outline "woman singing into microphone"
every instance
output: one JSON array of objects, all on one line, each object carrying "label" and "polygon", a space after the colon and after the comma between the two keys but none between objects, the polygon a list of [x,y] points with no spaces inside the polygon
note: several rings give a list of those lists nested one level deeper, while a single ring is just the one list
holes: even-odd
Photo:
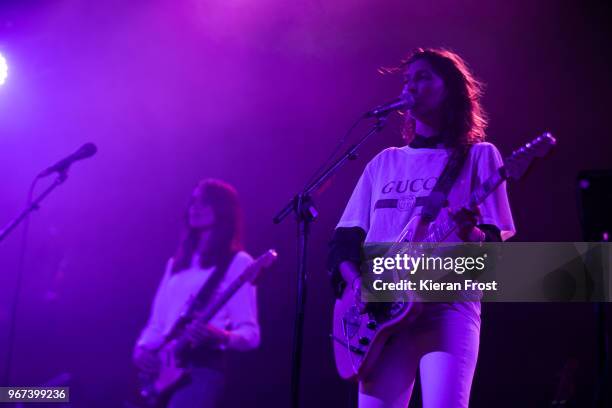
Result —
[{"label": "woman singing into microphone", "polygon": [[[485,142],[486,116],[481,106],[481,84],[476,80],[465,62],[455,53],[442,49],[417,49],[396,69],[404,75],[403,95],[411,101],[411,107],[405,114],[404,134],[407,146],[385,149],[367,164],[337,225],[330,247],[329,267],[338,298],[345,290],[355,291],[356,302],[360,302],[361,279],[359,269],[361,246],[364,242],[395,242],[410,219],[420,211],[416,198],[429,195],[452,153],[457,149],[466,149],[466,158],[448,194],[448,211],[457,225],[457,240],[472,242],[507,240],[515,231],[504,182],[474,212],[466,208],[470,193],[504,164],[495,145]],[[387,342],[372,369],[359,383],[359,408],[406,407],[410,400],[418,369],[422,386],[423,406],[427,408],[467,407],[478,355],[480,328],[480,302],[423,303],[421,312],[410,326],[396,332]]]}]

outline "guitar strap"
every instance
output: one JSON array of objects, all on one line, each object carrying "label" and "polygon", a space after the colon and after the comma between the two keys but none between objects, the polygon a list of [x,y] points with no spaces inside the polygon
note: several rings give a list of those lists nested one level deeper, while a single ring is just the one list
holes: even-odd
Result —
[{"label": "guitar strap", "polygon": [[418,197],[415,204],[424,206],[421,213],[422,219],[426,222],[430,222],[436,219],[441,208],[448,206],[447,196],[452,186],[455,182],[462,168],[471,147],[471,145],[456,147],[449,157],[448,161],[442,173],[438,179],[431,193],[426,197]]}]

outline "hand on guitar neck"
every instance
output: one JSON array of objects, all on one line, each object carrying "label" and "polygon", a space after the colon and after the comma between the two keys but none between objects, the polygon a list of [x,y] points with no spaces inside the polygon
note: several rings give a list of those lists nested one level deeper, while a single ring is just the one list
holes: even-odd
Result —
[{"label": "hand on guitar neck", "polygon": [[471,209],[465,207],[456,209],[447,208],[449,215],[457,226],[457,236],[466,242],[481,242],[485,240],[486,234],[476,226],[478,217],[480,216],[480,211],[478,207]]}]

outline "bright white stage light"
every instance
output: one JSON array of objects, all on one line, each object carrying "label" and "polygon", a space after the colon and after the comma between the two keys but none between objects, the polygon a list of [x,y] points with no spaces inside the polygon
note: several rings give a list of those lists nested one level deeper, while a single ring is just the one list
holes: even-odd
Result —
[{"label": "bright white stage light", "polygon": [[4,84],[8,75],[8,67],[7,62],[3,55],[0,52],[0,85]]}]

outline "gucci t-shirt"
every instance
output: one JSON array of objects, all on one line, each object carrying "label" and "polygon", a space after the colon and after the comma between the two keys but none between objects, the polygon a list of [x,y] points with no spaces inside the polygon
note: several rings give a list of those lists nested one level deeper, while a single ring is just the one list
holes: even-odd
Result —
[{"label": "gucci t-shirt", "polygon": [[[421,213],[422,209],[417,198],[427,196],[431,193],[453,150],[442,148],[415,148],[407,146],[399,148],[392,147],[384,150],[368,163],[353,192],[336,228],[359,227],[366,232],[365,243],[386,243],[395,242],[412,217]],[[471,192],[477,187],[482,184],[504,164],[498,149],[492,143],[482,142],[472,146],[462,168],[447,197],[449,207],[456,208],[467,206]],[[502,182],[480,205],[480,216],[476,223],[495,225],[500,231],[502,240],[506,240],[516,234],[506,191],[506,183]],[[467,302],[427,303],[419,318],[417,326],[437,325],[444,321],[448,322],[457,310],[469,318],[479,328],[481,307],[479,300]],[[451,235],[446,241],[460,241],[455,235]]]}]

